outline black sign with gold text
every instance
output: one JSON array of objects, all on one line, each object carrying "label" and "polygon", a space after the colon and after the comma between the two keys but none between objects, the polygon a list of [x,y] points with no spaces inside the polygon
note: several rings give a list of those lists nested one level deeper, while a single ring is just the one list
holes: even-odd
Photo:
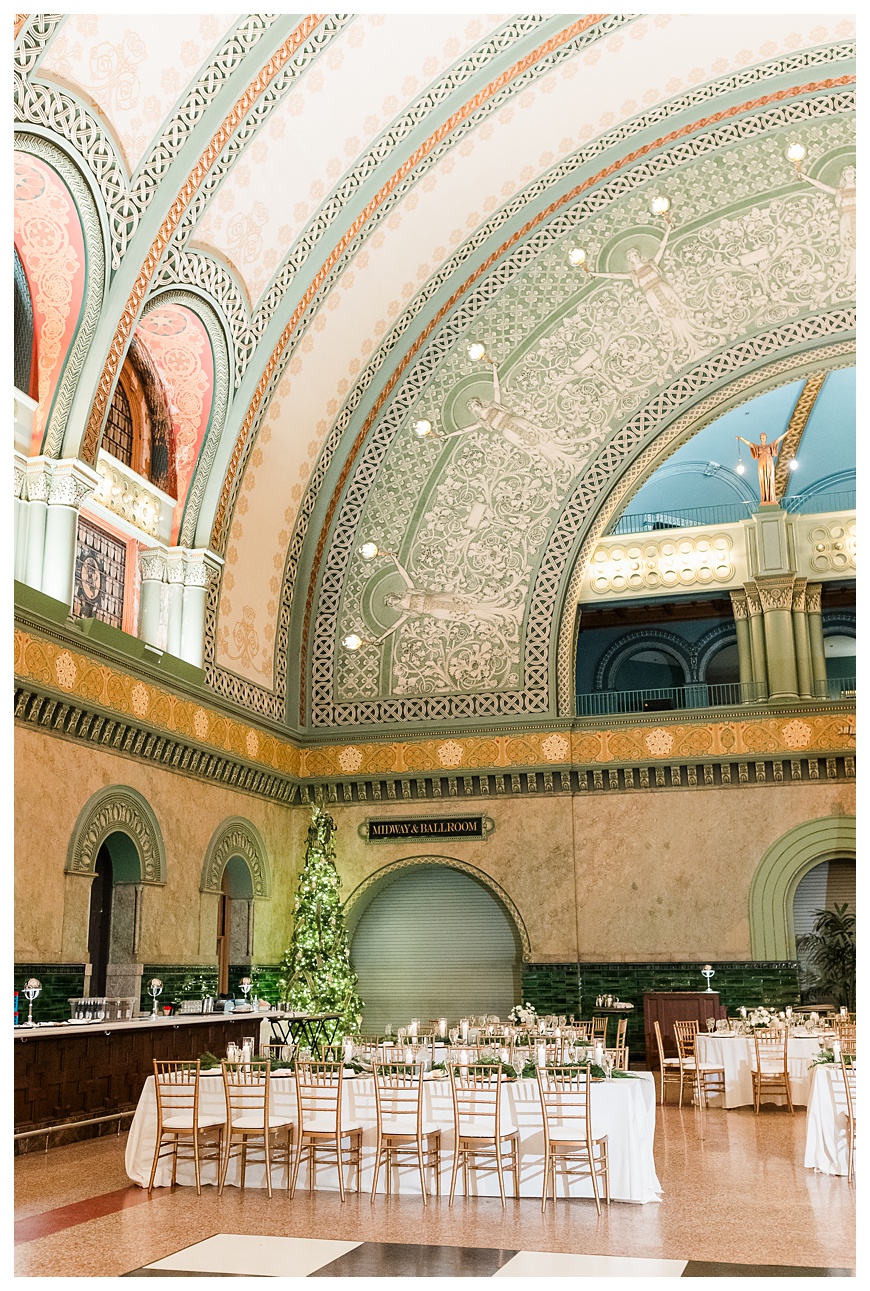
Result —
[{"label": "black sign with gold text", "polygon": [[480,815],[469,816],[404,819],[390,818],[370,819],[360,826],[359,832],[368,842],[436,839],[486,839],[494,828],[493,822],[487,817]]}]

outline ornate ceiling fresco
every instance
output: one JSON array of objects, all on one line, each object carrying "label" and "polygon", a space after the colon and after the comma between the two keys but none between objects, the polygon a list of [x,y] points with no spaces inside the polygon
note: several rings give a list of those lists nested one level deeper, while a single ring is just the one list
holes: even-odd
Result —
[{"label": "ornate ceiling fresco", "polygon": [[[74,396],[49,423],[42,451],[95,461],[103,418],[128,344],[137,327],[160,337],[166,360],[186,363],[187,498],[176,522],[180,543],[212,547],[226,562],[210,594],[207,681],[224,698],[300,729],[568,714],[574,599],[586,549],[671,448],[735,403],[812,371],[851,363],[855,257],[852,21],[838,16],[560,15],[510,16],[230,15],[175,17],[171,43],[145,17],[19,15],[16,46],[16,146],[59,174],[78,205],[100,317],[82,309]],[[186,319],[194,345],[176,353],[168,318]],[[802,179],[784,153],[795,140],[806,148]],[[367,541],[388,553],[367,561],[355,553]],[[206,426],[201,395],[213,380],[214,397]],[[422,419],[437,433],[420,438],[411,429]],[[567,260],[576,247],[586,251],[585,269]],[[652,214],[651,199],[665,195],[671,208]],[[469,358],[470,340],[483,345],[484,359]]]}]

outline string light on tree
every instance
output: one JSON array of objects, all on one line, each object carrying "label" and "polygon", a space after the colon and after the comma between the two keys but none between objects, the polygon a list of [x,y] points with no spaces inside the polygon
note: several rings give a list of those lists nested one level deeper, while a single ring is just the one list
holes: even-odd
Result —
[{"label": "string light on tree", "polygon": [[357,976],[352,967],[340,891],[341,883],[335,862],[335,821],[318,803],[312,809],[303,867],[295,899],[292,941],[283,958],[278,985],[293,1008],[305,1013],[336,1013],[340,1016],[331,1026],[332,1036],[359,1032],[363,1006],[357,991]]}]

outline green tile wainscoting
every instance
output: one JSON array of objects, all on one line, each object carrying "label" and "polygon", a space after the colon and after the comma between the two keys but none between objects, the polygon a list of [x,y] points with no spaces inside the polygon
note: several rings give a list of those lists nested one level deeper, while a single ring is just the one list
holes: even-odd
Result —
[{"label": "green tile wainscoting", "polygon": [[[209,965],[146,964],[143,968],[140,998],[140,1009],[151,1011],[152,1002],[147,990],[148,982],[155,976],[163,981],[163,992],[159,1000],[159,1005],[176,1001],[183,998],[180,992],[182,981],[190,974],[202,975],[216,979],[218,967]],[[280,965],[229,965],[229,987],[232,994],[241,998],[242,993],[239,984],[242,977],[250,976],[255,984],[254,993],[274,1004],[278,999],[277,979],[281,972]]]},{"label": "green tile wainscoting", "polygon": [[14,964],[14,990],[19,993],[18,1009],[19,1023],[26,1022],[28,1014],[28,1002],[23,993],[23,988],[28,978],[35,977],[42,983],[42,990],[33,1005],[33,1018],[35,1022],[64,1021],[71,1016],[69,999],[81,997],[84,991],[85,967],[84,963],[72,964],[44,963]]},{"label": "green tile wainscoting", "polygon": [[[522,964],[522,1000],[533,1004],[539,1014],[572,1015],[589,1019],[595,1011],[595,1000],[599,994],[608,994],[635,1006],[628,1016],[627,1041],[633,1059],[642,1061],[645,1053],[643,1014],[643,995],[653,991],[704,991],[707,983],[700,973],[705,961],[694,963],[610,963]],[[718,963],[710,960],[714,973],[711,988],[719,993],[720,1002],[732,1014],[743,1005],[750,1007],[764,1005],[778,1009],[800,1001],[797,962],[734,961]]]}]

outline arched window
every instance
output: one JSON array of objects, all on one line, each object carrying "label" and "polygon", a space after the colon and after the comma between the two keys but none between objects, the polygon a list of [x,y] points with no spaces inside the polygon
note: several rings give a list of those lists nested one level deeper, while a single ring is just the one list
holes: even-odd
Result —
[{"label": "arched window", "polygon": [[621,660],[614,680],[614,689],[621,691],[682,687],[687,683],[683,667],[680,661],[668,651],[657,646],[641,647],[631,653]]},{"label": "arched window", "polygon": [[710,685],[719,685],[739,682],[739,663],[737,646],[735,642],[725,644],[710,657],[707,663],[703,680]]},{"label": "arched window", "polygon": [[36,397],[34,319],[31,295],[25,271],[16,248],[14,254],[14,382],[16,388],[31,397]]},{"label": "arched window", "polygon": [[158,371],[146,347],[135,338],[131,342],[111,403],[101,445],[104,450],[171,496],[176,497],[175,448],[173,426],[168,396]]}]

